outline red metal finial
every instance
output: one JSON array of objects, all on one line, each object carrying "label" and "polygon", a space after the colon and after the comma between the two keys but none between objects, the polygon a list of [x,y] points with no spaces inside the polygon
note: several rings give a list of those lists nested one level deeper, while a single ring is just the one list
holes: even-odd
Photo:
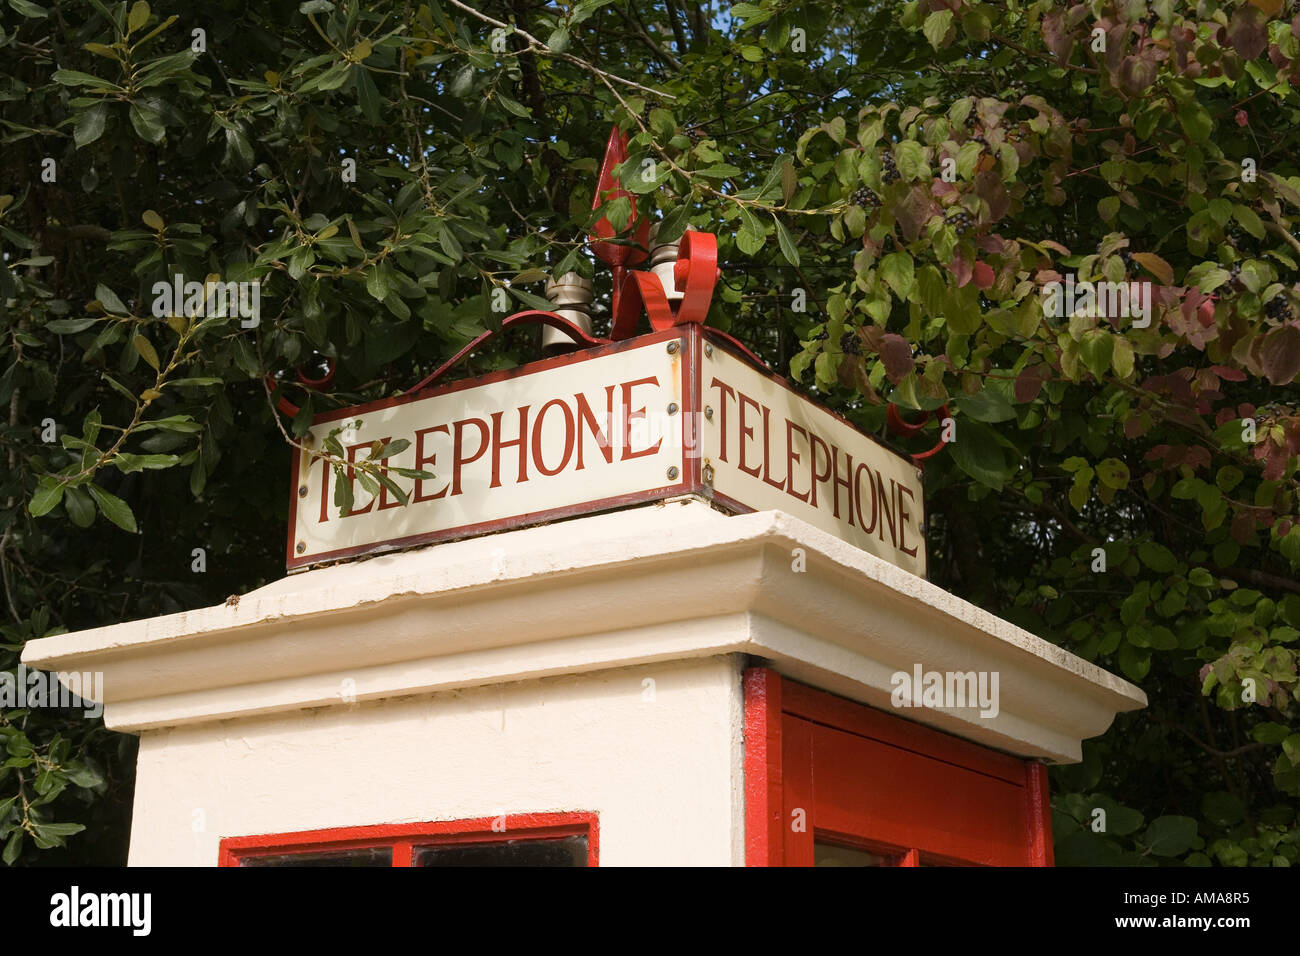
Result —
[{"label": "red metal finial", "polygon": [[636,198],[620,185],[613,172],[614,168],[627,160],[627,137],[615,124],[611,129],[600,171],[592,206],[593,211],[618,198],[627,197],[631,207],[628,223],[633,229],[632,237],[637,246],[617,244],[606,241],[618,234],[606,216],[595,223],[589,236],[592,251],[595,256],[611,266],[613,273],[613,289],[612,308],[616,313],[626,268],[647,258],[650,224],[649,220],[638,216]]}]

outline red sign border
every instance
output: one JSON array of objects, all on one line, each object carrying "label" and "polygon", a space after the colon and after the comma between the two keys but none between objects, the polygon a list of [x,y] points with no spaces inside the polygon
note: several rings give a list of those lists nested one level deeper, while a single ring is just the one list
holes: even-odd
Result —
[{"label": "red sign border", "polygon": [[[756,509],[718,492],[703,481],[701,455],[685,453],[680,481],[632,493],[419,534],[300,557],[295,554],[298,503],[297,486],[301,450],[295,447],[293,453],[286,563],[289,573],[364,555],[375,555],[579,516],[691,494],[703,496],[733,514],[753,513]],[[704,386],[702,375],[704,345],[722,349],[738,361],[752,365],[751,361],[706,327],[693,323],[462,380],[419,392],[323,413],[314,418],[313,424],[326,423],[435,396],[448,394],[657,343],[680,342],[679,361],[683,363],[682,400],[682,448],[688,450],[690,439],[698,443],[700,436],[688,436],[687,429],[698,425],[697,412],[702,410]],[[924,491],[924,472],[909,456],[863,430],[842,415],[821,405],[768,368],[757,371],[797,398],[813,404],[889,455],[902,458],[915,466],[921,488],[919,523],[924,528],[928,514]],[[924,555],[922,563],[923,577],[928,577],[928,551],[924,532],[919,536]]]},{"label": "red sign border", "polygon": [[[295,552],[297,516],[299,503],[297,480],[300,470],[301,449],[294,447],[292,456],[288,535],[286,545],[286,568],[290,572],[360,556],[379,554],[511,529],[698,492],[700,466],[698,456],[684,455],[681,480],[651,489],[473,524],[465,525],[299,557]],[[678,359],[684,363],[682,424],[684,449],[688,424],[693,421],[694,378],[698,364],[691,360],[693,347],[698,347],[697,336],[685,327],[675,328],[534,362],[406,395],[398,396],[320,414],[314,417],[313,426],[437,396],[444,395],[628,350],[676,340],[683,344]]]}]

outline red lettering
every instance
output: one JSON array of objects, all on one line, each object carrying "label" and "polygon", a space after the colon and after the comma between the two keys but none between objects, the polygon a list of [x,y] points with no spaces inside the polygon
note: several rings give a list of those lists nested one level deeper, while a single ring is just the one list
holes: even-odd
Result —
[{"label": "red lettering", "polygon": [[833,500],[833,514],[835,518],[840,518],[838,492],[841,487],[845,489],[848,497],[847,518],[851,527],[854,523],[853,504],[853,487],[852,483],[853,471],[852,456],[845,451],[846,465],[846,475],[842,481],[839,476],[837,463],[839,450],[836,446],[832,445]]},{"label": "red lettering", "polygon": [[[532,450],[535,467],[543,476],[554,476],[564,469],[572,456],[575,445],[575,421],[572,413],[564,400],[554,399],[543,405],[539,411],[534,425],[532,437]],[[559,464],[553,469],[547,469],[542,456],[543,421],[548,409],[556,405],[563,411],[565,428],[565,439],[563,456]]]},{"label": "red lettering", "polygon": [[[832,464],[830,452],[826,442],[813,432],[809,431],[810,447],[810,503],[813,507],[817,507],[818,483],[824,482],[830,477]],[[826,463],[826,470],[818,473],[816,463],[818,445],[822,450]]]},{"label": "red lettering", "polygon": [[752,406],[757,411],[760,407],[759,403],[740,392],[739,397],[739,429],[740,433],[739,446],[739,457],[738,466],[740,470],[754,477],[760,477],[760,471],[758,467],[749,468],[745,463],[746,458],[745,449],[746,438],[753,438],[753,427],[746,427],[746,405]]},{"label": "red lettering", "polygon": [[719,460],[727,463],[727,397],[734,398],[736,393],[732,388],[715,377],[709,387],[719,389],[720,448]]},{"label": "red lettering", "polygon": [[[579,424],[585,422],[589,431],[595,439],[607,464],[612,464],[613,450],[611,439],[614,414],[614,394],[615,386],[606,386],[607,408],[605,419],[605,427],[609,429],[608,433],[599,427],[592,409],[585,396],[581,394],[575,395],[579,420]],[[584,466],[582,432],[579,427],[577,445],[576,470],[582,470]]]},{"label": "red lettering", "polygon": [[806,444],[809,436],[805,430],[787,419],[786,423],[787,459],[787,471],[786,492],[800,501],[808,502],[809,492],[797,493],[793,487],[794,469],[794,464],[801,461],[800,456],[796,453],[793,438],[793,432],[797,431],[803,436]]},{"label": "red lettering", "polygon": [[500,474],[500,453],[504,447],[514,447],[518,449],[518,483],[527,482],[527,455],[525,447],[529,406],[518,407],[519,423],[519,438],[506,441],[501,441],[501,426],[502,412],[492,412],[492,460],[490,488],[501,487]]},{"label": "red lettering", "polygon": [[914,494],[909,488],[897,484],[892,478],[890,483],[897,488],[897,496],[896,503],[899,525],[899,549],[910,556],[916,556],[917,548],[908,548],[905,543],[905,530],[907,522],[911,515],[901,498],[905,492],[909,498],[914,498]]},{"label": "red lettering", "polygon": [[321,458],[322,469],[321,492],[320,522],[325,523],[328,519],[328,509],[331,465],[327,459]]},{"label": "red lettering", "polygon": [[[479,418],[472,418],[454,422],[452,426],[453,432],[453,471],[451,496],[462,494],[461,477],[462,467],[478,460],[488,450],[490,429],[487,422]],[[476,425],[480,434],[480,446],[472,457],[464,457],[462,439],[464,430],[467,425]]]},{"label": "red lettering", "polygon": [[631,408],[631,390],[640,385],[659,385],[657,377],[652,376],[632,381],[621,383],[623,412],[623,449],[621,457],[622,461],[654,454],[658,451],[662,443],[662,438],[653,445],[639,451],[633,452],[631,445],[631,424],[633,420],[640,421],[645,420],[646,416],[644,407],[633,412]]},{"label": "red lettering", "polygon": [[[878,514],[877,491],[872,479],[872,472],[866,464],[859,464],[855,472],[855,506],[859,527],[868,535],[875,531]],[[861,486],[861,476],[863,471],[867,471],[867,483],[871,498],[872,518],[870,525],[868,525],[862,515],[861,504],[863,498]]]},{"label": "red lettering", "polygon": [[771,439],[769,429],[770,408],[762,406],[763,430],[763,481],[779,490],[784,490],[786,481],[783,477],[782,481],[773,481],[771,477],[770,461]]},{"label": "red lettering", "polygon": [[878,505],[883,518],[880,523],[878,532],[880,540],[884,542],[884,531],[885,521],[889,524],[890,544],[896,547],[896,534],[894,513],[891,509],[893,508],[893,499],[884,489],[882,476],[877,472],[876,479],[878,490]]},{"label": "red lettering", "polygon": [[[436,454],[426,455],[424,445],[426,435],[437,432],[449,434],[448,426],[444,424],[415,431],[415,441],[416,457],[414,469],[418,471],[425,470],[423,466],[427,464],[432,465],[436,464]],[[444,497],[448,490],[449,485],[444,485],[444,489],[432,494],[425,494],[422,489],[424,479],[417,479],[415,483],[412,504]]]}]

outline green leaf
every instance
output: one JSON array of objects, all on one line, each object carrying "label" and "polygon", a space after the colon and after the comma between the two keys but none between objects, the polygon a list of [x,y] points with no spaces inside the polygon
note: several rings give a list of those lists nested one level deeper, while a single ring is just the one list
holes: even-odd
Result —
[{"label": "green leaf", "polygon": [[16,829],[10,836],[0,857],[5,865],[12,865],[17,859],[21,851],[24,833],[23,829]]},{"label": "green leaf", "polygon": [[153,110],[133,102],[129,110],[129,117],[132,125],[138,136],[143,140],[154,145],[161,142],[165,135],[165,129],[158,113]]},{"label": "green leaf", "polygon": [[132,342],[135,349],[148,364],[156,371],[160,370],[160,361],[156,350],[151,342],[144,335],[138,334],[133,337]]},{"label": "green leaf", "polygon": [[1178,120],[1186,134],[1195,142],[1200,143],[1208,139],[1213,127],[1213,121],[1209,113],[1194,98],[1179,105],[1177,111]]},{"label": "green leaf", "polygon": [[784,223],[774,214],[773,219],[775,223],[778,243],[784,257],[793,266],[798,267],[800,263],[799,254],[793,237]]},{"label": "green leaf", "polygon": [[29,512],[35,517],[39,517],[51,511],[62,499],[65,490],[66,484],[49,475],[41,478],[36,491],[28,505]]},{"label": "green leaf", "polygon": [[1086,365],[1096,378],[1102,379],[1109,370],[1114,350],[1114,340],[1110,333],[1101,329],[1092,329],[1085,333],[1080,345],[1080,355]]},{"label": "green leaf", "polygon": [[99,103],[80,114],[74,127],[74,140],[77,150],[99,139],[105,129],[107,114],[107,104]]},{"label": "green leaf", "polygon": [[880,261],[879,274],[894,292],[899,299],[905,301],[912,291],[915,279],[915,264],[910,254],[899,251],[886,256]]},{"label": "green leaf", "polygon": [[1120,649],[1118,657],[1121,670],[1129,680],[1140,683],[1149,671],[1151,662],[1151,655],[1148,649],[1136,647],[1132,644],[1126,642]]},{"label": "green leaf", "polygon": [[64,506],[73,524],[81,528],[88,528],[94,523],[95,509],[93,501],[85,490],[76,486],[69,486],[66,490],[64,498]]},{"label": "green leaf", "polygon": [[1138,545],[1138,556],[1144,565],[1161,574],[1173,573],[1177,566],[1177,560],[1172,552],[1164,546],[1151,541],[1144,541]]},{"label": "green leaf", "polygon": [[656,235],[659,240],[666,243],[677,241],[684,232],[689,224],[689,217],[690,211],[688,205],[683,202],[673,207],[660,222]]},{"label": "green leaf", "polygon": [[92,317],[60,319],[49,322],[44,326],[47,330],[61,335],[78,333],[94,325],[98,320]]},{"label": "green leaf", "polygon": [[128,33],[132,33],[142,28],[147,23],[150,13],[150,8],[148,3],[143,0],[138,0],[132,6],[128,16],[127,27]]},{"label": "green leaf", "polygon": [[938,50],[942,45],[953,19],[953,11],[944,9],[932,13],[927,16],[923,25],[923,33],[934,49]]},{"label": "green leaf", "polygon": [[1160,817],[1153,821],[1144,833],[1141,841],[1155,856],[1170,857],[1181,855],[1191,848],[1197,837],[1197,821],[1191,817],[1172,815]]},{"label": "green leaf", "polygon": [[1002,449],[996,434],[986,426],[977,422],[963,420],[958,423],[955,440],[946,445],[953,460],[963,472],[982,484],[1000,492],[1009,475]]},{"label": "green leaf", "polygon": [[962,396],[956,399],[956,404],[961,413],[982,422],[995,423],[1016,418],[1016,412],[1008,398],[996,389],[985,387],[973,396]]},{"label": "green leaf", "polygon": [[129,506],[121,499],[92,483],[85,486],[95,501],[100,511],[110,522],[131,533],[137,533],[138,529],[135,518]]},{"label": "green leaf", "polygon": [[758,252],[765,243],[766,233],[760,221],[745,207],[740,207],[739,213],[740,215],[741,225],[736,237],[737,248],[744,254],[751,256]]},{"label": "green leaf", "polygon": [[156,470],[168,468],[179,463],[180,459],[177,455],[158,454],[140,455],[118,452],[110,462],[123,473],[131,473],[146,470]]},{"label": "green leaf", "polygon": [[1284,725],[1269,722],[1256,725],[1251,732],[1252,738],[1259,743],[1270,744],[1280,744],[1290,736],[1291,732],[1289,728]]},{"label": "green leaf", "polygon": [[1231,826],[1241,821],[1245,815],[1245,806],[1239,798],[1229,793],[1222,791],[1208,793],[1201,799],[1201,813],[1207,820],[1220,826]]},{"label": "green leaf", "polygon": [[1130,470],[1127,464],[1115,458],[1108,458],[1097,464],[1095,471],[1098,479],[1102,485],[1119,490],[1127,488],[1130,480]]},{"label": "green leaf", "polygon": [[124,315],[129,315],[130,312],[113,291],[101,283],[96,286],[95,294],[96,298],[109,314]]}]

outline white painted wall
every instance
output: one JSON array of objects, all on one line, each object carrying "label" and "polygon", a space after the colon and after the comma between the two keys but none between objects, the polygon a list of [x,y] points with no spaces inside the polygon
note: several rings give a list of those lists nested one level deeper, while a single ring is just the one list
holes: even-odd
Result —
[{"label": "white painted wall", "polygon": [[[380,824],[484,817],[502,813],[597,811],[601,865],[743,865],[743,707],[740,654],[615,669],[365,703],[150,730],[141,734],[129,864],[215,866],[221,837]],[[644,679],[654,680],[654,701],[644,700]]]}]

